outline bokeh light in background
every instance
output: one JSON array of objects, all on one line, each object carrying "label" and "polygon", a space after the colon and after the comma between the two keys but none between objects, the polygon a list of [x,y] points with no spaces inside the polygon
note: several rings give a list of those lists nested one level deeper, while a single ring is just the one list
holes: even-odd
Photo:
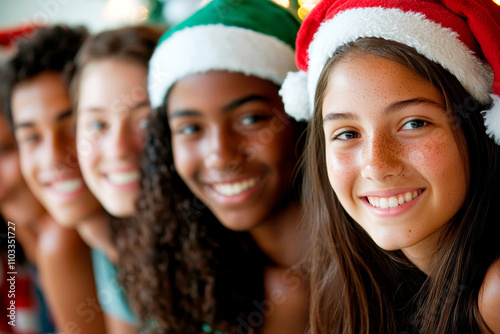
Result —
[{"label": "bokeh light in background", "polygon": [[[126,25],[144,23],[171,26],[180,22],[211,0],[18,0],[14,1],[0,0],[0,34],[7,34],[13,30],[31,26],[37,26],[58,23],[64,23],[70,25],[82,25],[87,27],[91,33],[95,33],[104,30]],[[297,18],[303,19],[320,0],[270,0],[288,9]],[[9,43],[3,43],[0,47],[0,63],[14,51]]]},{"label": "bokeh light in background", "polygon": [[493,2],[500,6],[500,0],[493,0]]},{"label": "bokeh light in background", "polygon": [[290,1],[288,0],[271,0],[278,4],[286,8],[288,8],[290,5]]},{"label": "bokeh light in background", "polygon": [[105,17],[107,21],[112,22],[117,22],[126,24],[130,23],[130,24],[142,22],[147,20],[149,15],[149,10],[145,1],[139,0],[109,0],[104,7],[103,11]]},{"label": "bokeh light in background", "polygon": [[320,1],[321,0],[298,0],[299,5],[298,14],[299,18],[303,20],[307,15]]},{"label": "bokeh light in background", "polygon": [[[278,4],[286,8],[289,8],[296,16],[302,20],[307,16],[307,14],[322,0],[292,0],[292,4],[289,0],[271,0]],[[294,6],[293,2],[297,4]]]},{"label": "bokeh light in background", "polygon": [[[64,23],[72,25],[86,25],[90,31],[95,32],[127,24],[152,23],[172,25],[181,21],[210,0],[18,0],[14,1],[0,0],[0,28],[30,25],[45,25],[55,23]],[[288,9],[296,16],[303,18],[320,0],[270,0]]]}]

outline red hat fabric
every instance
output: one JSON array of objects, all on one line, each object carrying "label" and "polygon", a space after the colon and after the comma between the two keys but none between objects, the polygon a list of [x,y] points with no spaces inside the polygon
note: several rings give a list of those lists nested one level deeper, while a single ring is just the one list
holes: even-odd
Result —
[{"label": "red hat fabric", "polygon": [[364,37],[377,37],[399,42],[415,48],[420,54],[441,65],[456,77],[470,94],[483,104],[489,104],[493,100],[493,108],[485,112],[485,122],[488,134],[500,145],[500,7],[491,0],[322,0],[307,17],[299,30],[296,46],[296,62],[301,71],[297,73],[290,73],[284,83],[281,91],[287,112],[297,119],[310,119],[312,115],[314,96],[317,82],[324,65],[338,47]]},{"label": "red hat fabric", "polygon": [[30,37],[39,26],[33,25],[25,25],[27,26],[22,26],[11,28],[4,29],[0,30],[0,46],[7,47],[11,47],[15,45],[18,39],[22,38],[26,38]]}]

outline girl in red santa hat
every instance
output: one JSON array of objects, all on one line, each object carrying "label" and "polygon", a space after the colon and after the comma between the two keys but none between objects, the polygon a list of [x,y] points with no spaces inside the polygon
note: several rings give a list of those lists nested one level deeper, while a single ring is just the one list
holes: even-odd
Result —
[{"label": "girl in red santa hat", "polygon": [[364,0],[324,0],[309,14],[299,32],[297,43],[297,63],[302,72],[289,74],[281,91],[287,112],[299,119],[311,119],[306,149],[304,189],[306,216],[312,226],[311,327],[313,333],[461,333],[500,332],[500,245],[499,203],[500,86],[500,7],[488,0]]}]

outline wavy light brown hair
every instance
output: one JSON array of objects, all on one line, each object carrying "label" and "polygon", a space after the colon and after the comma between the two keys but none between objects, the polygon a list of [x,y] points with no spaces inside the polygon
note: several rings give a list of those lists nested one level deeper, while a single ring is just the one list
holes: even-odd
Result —
[{"label": "wavy light brown hair", "polygon": [[90,63],[106,59],[114,59],[133,63],[148,69],[149,61],[156,47],[158,41],[165,29],[159,27],[143,25],[145,26],[129,26],[112,30],[107,30],[89,37],[82,46],[76,57],[74,66],[67,71],[72,78],[70,91],[74,106],[77,105],[79,87],[82,73],[86,66]]},{"label": "wavy light brown hair", "polygon": [[[500,256],[498,219],[499,185],[499,148],[486,135],[480,111],[486,109],[467,93],[457,79],[439,65],[430,61],[406,45],[377,38],[363,38],[340,48],[326,64],[318,82],[313,120],[310,127],[305,150],[303,195],[306,213],[312,224],[311,281],[311,332],[316,333],[399,333],[403,332],[434,333],[479,333],[486,328],[478,309],[478,293],[488,267]],[[437,87],[445,98],[449,119],[456,130],[456,139],[469,173],[468,192],[463,206],[446,226],[438,247],[429,276],[420,271],[399,251],[386,251],[379,248],[365,231],[352,219],[341,205],[328,180],[325,155],[325,138],[323,134],[322,107],[329,76],[338,62],[349,57],[362,57],[367,55],[379,56],[398,62]]]}]

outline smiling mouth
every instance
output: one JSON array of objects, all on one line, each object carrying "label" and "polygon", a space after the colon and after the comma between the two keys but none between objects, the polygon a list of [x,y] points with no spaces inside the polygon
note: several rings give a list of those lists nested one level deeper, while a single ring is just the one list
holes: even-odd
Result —
[{"label": "smiling mouth", "polygon": [[54,182],[51,185],[52,189],[53,189],[60,193],[64,194],[68,194],[73,192],[81,188],[83,184],[83,180],[79,178],[74,179]]},{"label": "smiling mouth", "polygon": [[419,196],[424,190],[420,189],[412,192],[407,192],[399,194],[395,196],[385,197],[367,196],[366,198],[369,203],[374,207],[383,209],[394,208],[409,202],[413,200]]},{"label": "smiling mouth", "polygon": [[140,177],[140,174],[138,170],[133,170],[135,171],[125,172],[111,172],[107,174],[107,177],[109,181],[113,184],[118,185],[124,185],[135,182],[139,181]]},{"label": "smiling mouth", "polygon": [[260,177],[256,177],[238,182],[228,183],[219,183],[213,185],[213,189],[218,193],[224,196],[235,196],[240,194],[250,189],[255,186],[260,179]]}]

